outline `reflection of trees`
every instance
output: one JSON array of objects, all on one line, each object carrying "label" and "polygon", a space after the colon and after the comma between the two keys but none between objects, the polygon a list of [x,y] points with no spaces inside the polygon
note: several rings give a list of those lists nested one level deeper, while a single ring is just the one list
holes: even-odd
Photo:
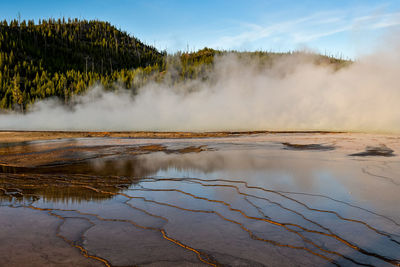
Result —
[{"label": "reflection of trees", "polygon": [[117,192],[122,189],[127,187],[131,184],[137,182],[125,177],[119,177],[115,176],[111,177],[103,176],[81,175],[31,174],[8,174],[2,173],[0,176],[0,201],[7,201],[13,198],[19,200],[26,200],[42,198],[46,201],[83,201],[91,201],[105,199],[111,197],[88,189],[91,186],[112,192]]},{"label": "reflection of trees", "polygon": [[105,161],[100,164],[94,165],[90,162],[68,165],[52,167],[39,167],[35,168],[21,167],[1,166],[0,181],[0,200],[7,200],[13,198],[20,199],[36,197],[43,198],[48,201],[70,200],[73,201],[88,201],[106,199],[111,196],[96,192],[87,188],[91,186],[112,192],[117,192],[139,181],[130,177],[136,177],[145,174],[145,170],[138,167],[135,160],[121,162],[114,160],[112,161]]},{"label": "reflection of trees", "polygon": [[[35,167],[17,167],[0,165],[0,188],[4,189],[0,197],[11,197],[21,198],[29,196],[39,196],[49,201],[68,200],[78,201],[85,200],[98,200],[111,197],[106,195],[89,190],[86,186],[92,186],[107,191],[118,192],[122,189],[139,182],[141,177],[156,175],[158,171],[166,171],[170,168],[180,171],[197,171],[208,173],[223,170],[233,173],[240,170],[251,171],[258,171],[268,169],[285,169],[284,163],[268,160],[248,151],[243,151],[227,151],[195,153],[184,154],[168,152],[169,154],[162,152],[155,152],[143,155],[121,154],[106,158],[100,158],[61,165],[50,165]],[[303,168],[295,167],[297,174]]]},{"label": "reflection of trees", "polygon": [[[117,192],[123,188],[138,182],[135,177],[150,176],[158,171],[157,160],[155,165],[144,164],[143,158],[138,157],[139,154],[152,153],[159,151],[163,151],[167,153],[185,153],[202,151],[202,147],[190,147],[179,150],[168,150],[165,146],[159,145],[132,146],[121,147],[117,146],[59,147],[59,143],[54,148],[46,144],[36,149],[28,146],[26,150],[13,148],[2,156],[3,164],[0,164],[0,199],[25,199],[31,197],[37,197],[44,198],[49,201],[68,200],[80,201],[110,198],[110,196],[95,192],[85,187],[93,186],[102,190]],[[11,166],[16,160],[19,162],[18,166]]]}]

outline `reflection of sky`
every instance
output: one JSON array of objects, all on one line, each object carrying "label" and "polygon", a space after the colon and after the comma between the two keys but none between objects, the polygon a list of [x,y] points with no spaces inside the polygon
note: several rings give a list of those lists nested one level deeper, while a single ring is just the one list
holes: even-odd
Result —
[{"label": "reflection of sky", "polygon": [[[208,179],[220,179],[243,180],[254,186],[260,186],[275,190],[321,194],[353,203],[399,217],[400,213],[398,206],[400,187],[390,180],[400,183],[399,176],[398,157],[385,158],[379,157],[349,157],[348,154],[362,151],[367,145],[374,145],[384,143],[396,151],[400,151],[398,139],[391,136],[380,136],[360,134],[322,134],[266,134],[237,137],[174,140],[172,139],[138,139],[102,138],[63,140],[55,142],[40,142],[26,146],[0,147],[0,154],[16,153],[58,149],[71,146],[98,146],[111,145],[113,153],[122,152],[127,148],[138,145],[157,144],[165,145],[170,149],[177,149],[189,146],[207,145],[212,150],[199,153],[175,154],[167,154],[160,152],[137,156],[128,155],[105,158],[90,161],[91,165],[77,170],[102,175],[114,175],[142,177],[146,176],[177,177],[194,177]],[[299,151],[285,150],[280,142],[336,144],[336,149],[331,151]],[[363,173],[362,168],[367,170],[376,176]],[[108,149],[102,152],[107,154],[111,151]]]},{"label": "reflection of sky", "polygon": [[215,179],[238,180],[265,181],[267,184],[270,179],[279,180],[280,184],[288,186],[293,185],[293,176],[288,173],[282,172],[272,172],[264,170],[263,171],[239,170],[232,172],[229,170],[220,170],[209,172],[204,172],[198,169],[185,169],[173,167],[169,167],[166,169],[161,169],[153,176],[160,177],[188,178],[193,178],[210,179],[208,180]]},{"label": "reflection of sky", "polygon": [[[150,177],[199,178],[208,180],[215,179],[239,180],[246,181],[251,186],[259,186],[269,189],[284,191],[316,194],[320,194],[375,210],[384,210],[386,214],[400,215],[397,208],[397,203],[399,199],[398,188],[393,186],[385,180],[375,178],[362,173],[361,168],[371,164],[370,160],[362,161],[355,161],[350,158],[339,160],[334,152],[277,150],[271,147],[271,149],[227,150],[185,154],[173,154],[155,153],[139,157],[140,167],[151,171],[146,175]],[[319,204],[323,203],[327,206],[336,207],[338,203],[323,199],[309,199],[310,203]],[[377,192],[387,192],[383,196]],[[379,191],[371,190],[379,187]]]},{"label": "reflection of sky", "polygon": [[[378,234],[364,225],[343,218],[359,220],[388,233],[400,235],[400,228],[388,219],[371,212],[382,214],[400,221],[398,186],[385,179],[363,173],[363,167],[373,174],[389,176],[398,182],[399,165],[397,156],[389,158],[373,157],[357,158],[348,156],[352,151],[372,142],[355,135],[354,140],[344,142],[337,136],[336,150],[326,151],[288,150],[274,138],[283,141],[283,135],[266,135],[257,137],[260,141],[244,142],[242,138],[218,139],[213,143],[208,139],[187,141],[177,140],[157,140],[171,148],[176,148],[207,143],[214,149],[197,153],[175,153],[157,152],[141,155],[117,154],[110,158],[93,160],[91,165],[81,169],[74,165],[67,165],[73,170],[91,173],[88,185],[108,191],[114,189],[125,194],[101,199],[90,200],[90,194],[86,196],[86,190],[81,191],[63,190],[56,186],[49,191],[56,197],[42,197],[33,203],[35,207],[62,209],[75,209],[85,213],[95,213],[102,217],[136,221],[141,225],[156,227],[165,226],[168,233],[173,233],[174,229],[188,240],[193,240],[193,233],[210,239],[212,244],[223,241],[225,246],[241,244],[240,252],[261,251],[258,245],[265,245],[257,241],[254,246],[243,242],[252,239],[236,225],[225,221],[210,212],[215,211],[229,219],[242,222],[260,236],[290,243],[291,234],[268,223],[250,221],[233,209],[239,209],[251,216],[267,216],[271,219],[283,223],[295,223],[310,229],[321,230],[318,225],[312,224],[309,220],[317,222],[337,234],[371,251],[390,256],[398,254],[398,247],[386,237]],[[136,140],[102,139],[86,140],[93,145],[105,144],[134,145]],[[291,143],[323,143],[314,138],[320,135],[307,135],[310,140],[303,137],[287,136]],[[336,241],[305,234],[325,246],[341,252]],[[168,223],[159,218],[154,218],[139,210],[133,209],[123,203],[128,200],[134,207],[168,218]],[[398,151],[398,140],[393,140],[393,146],[384,139],[374,137],[374,142],[384,142]],[[246,181],[249,186],[259,186],[269,190],[246,188],[243,184],[220,180]],[[72,175],[71,184],[84,182],[79,175]],[[187,179],[183,181],[162,178],[199,178],[204,180]],[[44,146],[37,144],[34,148],[55,148],[51,144]],[[325,136],[320,136],[324,142],[334,143]],[[162,203],[193,210],[185,211]],[[124,152],[123,147],[119,146],[115,151]],[[64,211],[56,211],[57,214],[69,215]],[[122,177],[138,177],[135,181]],[[66,196],[58,200],[57,194]],[[226,230],[225,237],[219,234]],[[337,212],[342,218],[329,211]],[[243,234],[243,238],[234,239]],[[75,200],[70,197],[75,193]],[[236,186],[241,194],[232,185]],[[201,213],[193,211],[206,211]]]},{"label": "reflection of sky", "polygon": [[[372,213],[370,211],[399,220],[399,210],[397,205],[399,198],[398,191],[385,181],[377,180],[367,176],[360,171],[365,164],[371,164],[371,162],[353,161],[348,157],[341,160],[330,160],[333,152],[276,150],[272,148],[263,150],[251,149],[213,151],[180,155],[159,153],[142,156],[141,167],[149,165],[154,172],[149,173],[148,177],[169,178],[197,178],[206,180],[223,179],[234,181],[246,181],[249,186],[258,186],[268,189],[278,191],[315,209],[327,210],[336,212],[345,218],[350,218],[361,221],[367,221],[372,225],[390,232],[399,233],[399,229],[382,217]],[[244,208],[243,196],[237,194],[234,188],[213,186],[201,186],[188,180],[187,182],[169,181],[156,181],[139,183],[145,188],[158,189],[162,188],[179,189],[203,197],[214,199],[226,199],[237,207]],[[218,181],[204,182],[204,184],[228,184],[237,186],[241,192],[269,198],[291,209],[300,210],[310,218],[322,222],[338,232],[345,232],[350,231],[352,222],[344,222],[332,213],[325,213],[313,212],[295,202],[282,198],[279,194],[248,188],[241,184]],[[180,193],[170,195],[160,192],[149,191],[144,193],[149,198],[161,198],[176,201],[183,205],[194,200],[179,200]],[[283,216],[275,206],[267,202],[254,199],[271,216]],[[364,245],[380,249],[384,252],[388,249],[385,244],[387,240],[380,238]],[[282,218],[282,220],[296,220],[294,214]],[[382,189],[380,190],[365,190],[371,187]],[[380,192],[387,192],[383,196]]]},{"label": "reflection of sky", "polygon": [[337,179],[332,171],[328,170],[321,170],[314,172],[314,174],[317,178],[318,177],[315,181],[314,187],[316,192],[319,192],[323,193],[328,194],[333,191],[336,198],[340,199],[344,201],[351,201],[351,196],[348,188]]}]

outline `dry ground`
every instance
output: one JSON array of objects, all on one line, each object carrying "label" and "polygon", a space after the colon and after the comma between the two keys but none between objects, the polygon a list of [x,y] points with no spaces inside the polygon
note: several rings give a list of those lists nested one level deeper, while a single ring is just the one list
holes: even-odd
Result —
[{"label": "dry ground", "polygon": [[0,143],[21,142],[37,140],[46,140],[68,138],[94,137],[98,137],[141,138],[192,138],[215,137],[237,136],[238,135],[244,134],[263,133],[261,132],[199,132],[86,132],[64,131],[0,131]]}]

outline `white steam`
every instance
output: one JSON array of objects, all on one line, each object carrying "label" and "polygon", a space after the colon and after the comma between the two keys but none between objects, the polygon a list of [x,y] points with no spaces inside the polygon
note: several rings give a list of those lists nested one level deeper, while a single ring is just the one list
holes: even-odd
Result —
[{"label": "white steam", "polygon": [[35,104],[29,113],[0,115],[0,130],[56,130],[171,131],[214,131],[247,130],[318,130],[351,131],[400,132],[400,54],[396,50],[388,48],[386,53],[375,53],[337,71],[328,66],[318,66],[298,55],[284,57],[271,67],[260,68],[258,64],[229,55],[216,59],[214,72],[211,78],[212,82],[193,81],[189,87],[197,89],[189,92],[187,83],[173,87],[166,84],[151,83],[140,89],[134,98],[125,89],[114,92],[106,92],[99,86],[90,89],[87,94],[79,97],[78,103],[72,110],[59,105],[56,100],[44,100]]}]

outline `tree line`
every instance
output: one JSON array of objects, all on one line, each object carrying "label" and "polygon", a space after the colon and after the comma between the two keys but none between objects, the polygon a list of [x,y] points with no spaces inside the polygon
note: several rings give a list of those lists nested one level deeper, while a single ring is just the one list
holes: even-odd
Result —
[{"label": "tree line", "polygon": [[[37,24],[33,20],[21,21],[16,19],[9,21],[0,21],[0,110],[17,110],[24,112],[33,103],[38,100],[50,97],[58,97],[67,104],[74,95],[81,94],[89,87],[97,83],[103,84],[107,91],[119,87],[135,90],[150,81],[168,81],[175,83],[190,79],[207,78],[207,73],[212,72],[214,57],[228,52],[205,48],[196,52],[178,52],[174,55],[170,55],[142,42],[136,38],[106,22],[94,20],[63,19],[40,20]],[[242,56],[251,56],[268,63],[274,58],[282,55],[277,53],[258,52],[248,53],[236,53]],[[337,59],[328,58],[333,61]]]},{"label": "tree line", "polygon": [[72,19],[49,19],[40,20],[36,25],[33,20],[26,21],[13,20],[9,22],[5,20],[0,23],[0,108],[25,110],[30,104],[37,100],[52,96],[57,96],[67,101],[72,95],[81,93],[89,86],[99,82],[110,88],[115,81],[123,80],[129,88],[132,76],[139,74],[146,74],[163,69],[166,52],[160,52],[153,47],[145,44],[125,32],[118,30],[107,22]]}]

